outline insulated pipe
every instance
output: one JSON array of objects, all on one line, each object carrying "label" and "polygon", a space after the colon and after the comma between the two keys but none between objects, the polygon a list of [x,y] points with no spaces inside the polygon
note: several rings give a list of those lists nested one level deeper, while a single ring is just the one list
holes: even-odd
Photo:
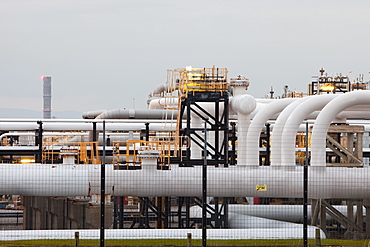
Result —
[{"label": "insulated pipe", "polygon": [[[0,169],[0,194],[14,194],[32,196],[90,196],[94,194],[100,194],[100,165],[72,165],[32,164],[1,164]],[[254,169],[236,166],[223,169],[212,167],[207,168],[207,194],[211,197],[244,197],[248,196],[257,197],[292,198],[301,198],[303,193],[303,170],[303,166],[289,167],[261,167]],[[106,165],[106,193],[115,196],[159,197],[164,196],[202,196],[202,166],[186,167],[171,166],[171,170],[144,169],[140,170],[114,170],[114,165]],[[308,198],[325,199],[338,198],[347,199],[370,198],[370,168],[355,168],[333,167],[328,168],[318,167],[309,167],[308,188]],[[264,190],[256,190],[256,185],[263,186]]]},{"label": "insulated pipe", "polygon": [[[92,130],[92,123],[88,123],[74,122],[70,123],[66,122],[43,122],[43,130],[48,131],[78,131],[76,130],[84,131],[88,131]],[[0,122],[0,129],[3,131],[9,131],[13,130],[22,131],[33,131],[38,128],[38,124],[35,122],[23,122],[19,123],[15,122]],[[106,123],[106,130],[109,131],[115,130],[116,131],[128,131],[132,130],[135,131],[139,131],[145,127],[144,122],[142,123]],[[173,131],[177,128],[174,127],[165,127],[165,123],[151,123],[151,129],[158,131],[166,131],[164,130]],[[102,123],[98,121],[97,126],[97,130],[102,132]]]},{"label": "insulated pipe", "polygon": [[247,134],[250,123],[250,114],[255,110],[256,106],[256,100],[250,95],[245,94],[234,97],[230,99],[230,106],[233,111],[237,112],[238,120],[238,154],[237,152],[238,160],[238,165],[246,165],[247,155],[246,157]]},{"label": "insulated pipe", "polygon": [[280,100],[271,102],[265,107],[257,113],[251,121],[248,131],[246,139],[247,139],[246,144],[247,144],[246,153],[246,159],[247,157],[246,165],[259,165],[259,148],[260,134],[263,128],[265,123],[273,116],[279,113],[288,105],[296,99],[290,98]]},{"label": "insulated pipe", "polygon": [[153,94],[155,96],[159,95],[164,92],[171,92],[175,90],[177,90],[178,86],[178,85],[171,83],[170,85],[167,81],[167,83],[164,83],[159,85],[154,89]]},{"label": "insulated pipe", "polygon": [[99,115],[108,110],[94,110],[96,111],[91,111],[85,112],[82,114],[82,118],[85,119],[94,119]]},{"label": "insulated pipe", "polygon": [[244,114],[238,113],[238,134],[237,157],[237,163],[239,166],[246,165],[246,158],[247,160],[246,152],[247,134],[250,122],[250,114],[246,115]]},{"label": "insulated pipe", "polygon": [[[370,91],[362,90],[347,93],[339,96],[331,101],[324,107],[316,120],[315,124],[313,128],[311,140],[311,154],[312,158],[311,162],[311,166],[326,166],[326,137],[328,129],[331,123],[340,112],[347,108],[351,106],[358,105],[370,105]],[[363,118],[370,117],[370,116],[363,116]]]},{"label": "insulated pipe", "polygon": [[[296,239],[299,243],[299,239],[302,239],[302,226],[294,228],[285,228],[281,229],[277,228],[265,229],[256,228],[250,229],[207,229],[207,239],[218,239],[222,240],[229,239],[233,239],[237,240],[246,239]],[[105,229],[104,238],[107,239],[158,239],[181,239],[181,241],[185,241],[187,234],[191,234],[191,239],[202,239],[202,229]],[[32,239],[36,240],[41,239],[68,239],[70,240],[75,238],[76,229],[70,230],[61,229],[57,230],[0,230],[0,239],[4,241],[18,240],[28,240]],[[79,235],[79,239],[99,239],[100,235],[100,229],[78,229]],[[319,228],[312,227],[308,227],[308,238],[313,239],[315,238],[315,231]],[[325,239],[325,233],[321,232],[320,237]]]},{"label": "insulated pipe", "polygon": [[[196,142],[201,143],[200,139],[193,135],[193,138],[191,138],[190,151],[191,149],[191,159],[201,159],[202,157],[201,151],[203,150],[202,147],[199,147]],[[193,117],[192,115],[191,127],[194,128],[200,129],[203,127],[202,123],[201,118],[195,115]],[[196,131],[194,132],[198,134],[202,137],[204,137],[204,133],[201,132],[203,131]],[[193,139],[194,137],[194,141]]]},{"label": "insulated pipe", "polygon": [[282,147],[281,143],[282,135],[283,128],[286,120],[294,109],[302,102],[308,98],[300,98],[290,104],[286,107],[284,109],[279,115],[273,127],[272,133],[271,150],[271,166],[280,166],[281,164],[281,151]]},{"label": "insulated pipe", "polygon": [[112,109],[114,110],[109,110],[102,113],[95,118],[98,119],[164,119],[165,115],[169,113],[170,111],[176,117],[178,111],[176,110],[164,110],[144,109]]},{"label": "insulated pipe", "polygon": [[284,126],[281,137],[282,137],[281,142],[282,147],[281,152],[281,164],[287,166],[295,166],[296,164],[295,152],[296,144],[296,134],[298,130],[300,125],[308,115],[314,111],[319,111],[321,109],[339,94],[326,94],[324,95],[317,95],[308,97],[305,101],[298,105],[291,113],[287,119]]},{"label": "insulated pipe", "polygon": [[[87,133],[83,133],[61,132],[43,132],[43,136],[84,136],[89,134]],[[4,137],[11,136],[30,136],[34,137],[35,135],[35,133],[33,132],[25,132],[27,133],[21,132],[9,132],[0,135],[0,139],[1,141]]]},{"label": "insulated pipe", "polygon": [[165,83],[163,84],[161,84],[156,87],[153,92],[153,95],[159,95],[163,92],[164,92],[168,89],[168,85]]},{"label": "insulated pipe", "polygon": [[170,97],[172,98],[164,98],[154,99],[150,101],[149,105],[149,109],[156,109],[160,106],[162,109],[166,107],[172,107],[170,108],[178,107],[178,98]]},{"label": "insulated pipe", "polygon": [[[303,209],[302,205],[261,205],[232,204],[228,205],[228,213],[243,216],[252,216],[257,218],[261,218],[279,221],[298,223],[300,224],[304,222],[304,218]],[[201,210],[198,206],[192,206],[190,209],[190,218],[198,218],[202,217]],[[342,214],[347,217],[347,205],[334,205],[332,206]],[[307,220],[311,222],[312,216],[312,209],[311,205],[307,205],[308,209],[307,216]],[[333,218],[330,215],[326,214],[326,220],[332,222],[333,222]],[[260,226],[263,228],[271,228],[268,224],[266,225],[264,224]],[[367,215],[366,214],[366,208],[363,212],[363,216]],[[211,208],[214,208],[214,205],[210,205]],[[239,225],[242,227],[244,225]],[[229,220],[230,223],[230,217]]]}]

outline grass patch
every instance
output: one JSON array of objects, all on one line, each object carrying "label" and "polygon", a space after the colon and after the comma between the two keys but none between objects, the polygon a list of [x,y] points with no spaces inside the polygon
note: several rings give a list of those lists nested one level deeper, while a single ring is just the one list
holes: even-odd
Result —
[{"label": "grass patch", "polygon": [[[264,240],[260,239],[254,240],[251,239],[247,240],[207,240],[207,245],[210,246],[303,246],[303,240],[295,239],[286,239]],[[186,239],[135,239],[115,240],[107,239],[105,242],[105,246],[186,246],[187,244]],[[74,240],[62,240],[46,239],[44,240],[28,240],[6,241],[0,241],[0,246],[74,246],[75,244]],[[369,240],[349,240],[327,239],[323,239],[320,243],[324,246],[369,246]],[[80,246],[99,246],[99,240],[92,240],[80,239]],[[197,239],[192,239],[192,246],[201,246],[201,240]],[[311,246],[315,246],[315,240],[310,238],[308,244]]]}]

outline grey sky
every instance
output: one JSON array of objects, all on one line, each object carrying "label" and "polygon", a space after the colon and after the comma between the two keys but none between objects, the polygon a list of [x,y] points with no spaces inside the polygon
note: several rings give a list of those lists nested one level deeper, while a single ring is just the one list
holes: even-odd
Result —
[{"label": "grey sky", "polygon": [[267,0],[133,0],[70,0],[0,0],[0,58],[1,108],[20,108],[34,110],[42,110],[42,75],[51,75],[53,88],[52,111],[72,110],[83,111],[132,107],[135,97],[135,108],[145,108],[146,96],[159,84],[165,82],[167,69],[183,67],[190,64],[194,67],[228,67],[231,77],[241,74],[251,79],[250,93],[257,98],[265,95],[272,85],[278,95],[285,84],[298,91],[306,91],[312,75],[318,74],[319,68],[323,67],[330,73],[346,73],[353,71],[349,76],[354,77],[361,73],[365,74],[365,80],[369,80],[370,62],[370,0],[287,1]]}]

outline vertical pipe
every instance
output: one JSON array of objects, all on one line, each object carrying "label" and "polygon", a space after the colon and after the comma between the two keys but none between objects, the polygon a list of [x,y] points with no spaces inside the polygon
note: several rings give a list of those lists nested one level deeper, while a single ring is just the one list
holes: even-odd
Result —
[{"label": "vertical pipe", "polygon": [[[105,119],[103,122],[103,155],[101,167],[101,199],[101,216],[100,236],[100,246],[103,247],[104,247],[104,239],[105,241],[104,231],[105,211]],[[96,127],[96,122],[95,124],[95,129]]]},{"label": "vertical pipe", "polygon": [[208,156],[207,149],[207,124],[205,121],[204,126],[204,160],[202,174],[203,179],[202,182],[202,247],[206,247],[207,245],[207,241],[206,243],[207,237],[207,230],[206,232],[207,226],[207,154]]}]

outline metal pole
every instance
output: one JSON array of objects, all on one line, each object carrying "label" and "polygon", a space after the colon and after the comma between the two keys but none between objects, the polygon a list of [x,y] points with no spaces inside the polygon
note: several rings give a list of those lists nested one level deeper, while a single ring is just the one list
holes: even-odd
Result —
[{"label": "metal pole", "polygon": [[304,177],[304,181],[303,188],[304,186],[303,201],[303,210],[304,218],[303,237],[304,247],[307,247],[308,245],[307,227],[308,223],[308,212],[307,205],[308,197],[307,199],[308,193],[308,164],[309,160],[308,145],[308,122],[306,122],[306,134],[305,138],[306,150],[306,154],[304,168],[304,173],[303,171]]},{"label": "metal pole", "polygon": [[119,198],[120,198],[119,216],[119,229],[123,229],[124,227],[124,196],[120,196]]},{"label": "metal pole", "polygon": [[203,179],[202,182],[202,247],[206,247],[207,245],[206,241],[207,239],[207,230],[206,232],[207,226],[207,201],[206,203],[207,195],[207,153],[208,155],[207,148],[207,124],[205,121],[204,126],[204,155],[204,160],[202,174]]},{"label": "metal pole", "polygon": [[104,224],[105,218],[104,220],[105,212],[105,154],[105,121],[103,121],[103,155],[101,167],[101,219],[100,238],[100,246],[103,247],[104,247],[104,242],[105,238],[104,233]]},{"label": "metal pole", "polygon": [[146,141],[149,141],[149,123],[147,123],[149,122],[145,123],[146,129],[145,133],[146,137]]},{"label": "metal pole", "polygon": [[117,228],[118,224],[118,197],[116,196],[114,196],[114,204],[113,219],[113,229],[117,229],[118,227]]},{"label": "metal pole", "polygon": [[235,129],[236,123],[234,122],[230,122],[230,123],[232,127],[232,138],[231,140],[232,146],[231,159],[230,164],[232,165],[236,165],[236,127]]},{"label": "metal pole", "polygon": [[37,155],[36,163],[41,163],[42,161],[42,152],[43,136],[43,122],[41,121],[37,121],[37,123],[39,126],[38,132],[37,135],[38,154]]},{"label": "metal pole", "polygon": [[266,125],[265,123],[266,129],[266,160],[265,165],[270,166],[270,125],[268,122]]}]

